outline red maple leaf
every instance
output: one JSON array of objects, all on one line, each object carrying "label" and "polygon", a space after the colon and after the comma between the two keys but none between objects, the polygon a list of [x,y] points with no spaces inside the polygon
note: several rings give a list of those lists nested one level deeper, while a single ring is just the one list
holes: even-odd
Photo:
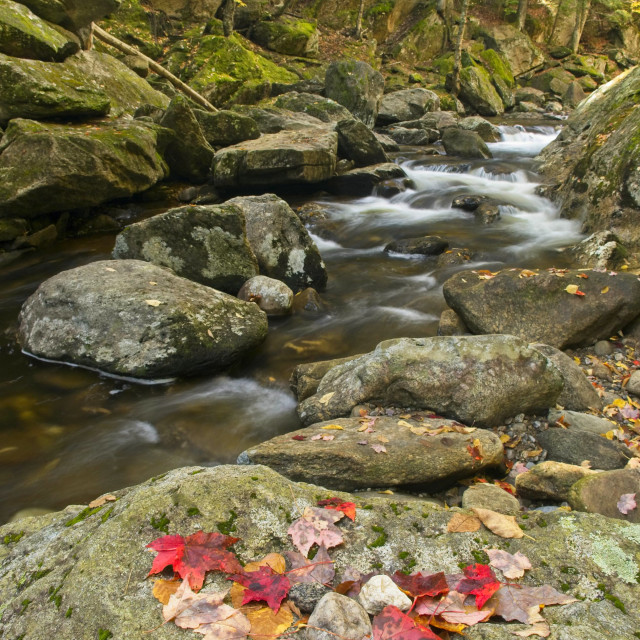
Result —
[{"label": "red maple leaf", "polygon": [[221,571],[228,572],[243,571],[234,553],[225,550],[240,539],[214,532],[210,534],[200,531],[186,538],[179,535],[167,535],[153,541],[146,546],[158,552],[153,562],[149,575],[160,572],[171,564],[174,570],[182,579],[187,580],[192,590],[197,591],[203,586],[205,571]]},{"label": "red maple leaf", "polygon": [[399,571],[390,577],[398,587],[413,597],[427,596],[435,596],[450,591],[444,573],[442,572],[430,575],[426,575],[419,572],[409,576]]},{"label": "red maple leaf", "polygon": [[274,572],[270,566],[262,566],[258,570],[249,572],[243,572],[226,577],[228,580],[232,580],[246,587],[243,598],[242,605],[252,601],[265,601],[270,608],[276,613],[279,611],[282,600],[286,597],[291,587],[289,579],[284,575]]},{"label": "red maple leaf", "polygon": [[331,509],[343,512],[347,517],[353,521],[355,521],[356,513],[356,505],[352,502],[344,502],[339,498],[333,497],[328,499],[320,500],[317,505],[326,509]]},{"label": "red maple leaf", "polygon": [[391,604],[384,608],[380,614],[374,617],[373,622],[373,639],[376,640],[442,640],[428,628],[416,623],[413,619],[403,613],[396,607]]},{"label": "red maple leaf", "polygon": [[471,594],[476,596],[476,605],[479,610],[486,602],[503,585],[497,579],[489,565],[477,564],[466,566],[463,570],[465,577],[457,585],[455,590],[464,594]]}]

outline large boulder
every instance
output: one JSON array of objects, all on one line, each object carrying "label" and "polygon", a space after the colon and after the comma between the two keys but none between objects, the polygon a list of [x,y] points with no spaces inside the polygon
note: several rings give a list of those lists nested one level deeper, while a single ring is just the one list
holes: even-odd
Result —
[{"label": "large boulder", "polygon": [[20,314],[19,339],[24,350],[38,357],[95,368],[115,375],[152,379],[223,369],[263,341],[267,332],[267,317],[257,306],[177,276],[169,270],[138,260],[99,261],[61,273],[44,282],[24,304]]},{"label": "large boulder", "polygon": [[325,288],[327,278],[327,273],[318,249],[300,220],[285,201],[272,194],[259,196],[239,197],[227,201],[227,205],[237,206],[244,214],[246,222],[246,232],[249,243],[258,261],[260,274],[285,282],[295,292],[310,286],[319,289]]},{"label": "large boulder", "polygon": [[497,142],[502,139],[500,131],[496,126],[483,118],[478,116],[471,116],[462,119],[459,123],[460,128],[476,132],[485,142]]},{"label": "large boulder", "polygon": [[65,35],[63,31],[55,29],[31,12],[24,4],[20,4],[11,0],[4,0],[0,5],[0,52],[7,55],[16,57],[50,61],[61,61],[70,55],[77,52],[80,47],[79,42],[71,34]]},{"label": "large boulder", "polygon": [[335,176],[328,181],[323,185],[329,192],[341,195],[362,196],[366,196],[370,195],[375,187],[383,181],[401,178],[408,178],[402,167],[394,163],[388,162],[350,170],[343,174]]},{"label": "large boulder", "polygon": [[319,182],[330,178],[334,174],[337,158],[337,135],[334,131],[311,129],[293,131],[283,131],[222,149],[215,154],[213,164],[214,181],[216,186],[225,187],[245,187],[255,185],[263,185]]},{"label": "large boulder", "polygon": [[2,139],[0,159],[0,217],[33,217],[48,213],[98,205],[113,199],[128,197],[147,189],[168,176],[168,168],[161,155],[163,141],[167,132],[158,126],[137,121],[123,121],[110,124],[105,123],[89,128],[56,124],[44,124],[29,120],[17,119],[11,121]]},{"label": "large boulder", "polygon": [[487,49],[492,49],[501,54],[509,64],[514,76],[519,76],[542,65],[545,60],[544,55],[541,50],[537,48],[526,34],[509,24],[500,24],[482,27],[481,36]]},{"label": "large boulder", "polygon": [[192,109],[193,113],[198,121],[203,135],[207,142],[213,147],[223,147],[233,145],[247,140],[259,138],[260,134],[256,121],[249,117],[226,110],[221,110],[214,112],[210,112],[199,109]]},{"label": "large boulder", "polygon": [[159,108],[165,108],[169,101],[167,97],[155,90],[145,81],[114,57],[93,51],[71,56],[61,63],[24,60],[0,54],[0,123],[15,118],[40,118],[95,117],[109,114],[117,117],[127,113],[132,113],[142,104],[150,104]]},{"label": "large boulder", "polygon": [[[164,473],[136,486],[112,491],[117,500],[92,509],[82,505],[69,506],[63,511],[7,524],[0,529],[0,600],[3,605],[0,633],[7,638],[27,637],[31,640],[112,638],[133,640],[152,628],[155,640],[176,640],[190,634],[162,621],[162,608],[152,593],[156,583],[147,577],[154,557],[145,546],[164,534],[188,536],[202,530],[206,532],[226,531],[241,540],[233,547],[243,564],[263,558],[267,554],[295,549],[286,531],[307,507],[336,494],[316,486],[292,482],[266,467],[224,465],[215,467],[189,467]],[[581,598],[580,602],[560,607],[544,607],[543,617],[549,620],[551,637],[575,640],[630,640],[640,625],[640,608],[638,603],[637,526],[598,515],[560,510],[550,513],[530,512],[518,521],[528,535],[509,541],[509,553],[520,552],[531,560],[533,568],[518,582],[530,587],[548,585]],[[474,532],[446,532],[450,520],[462,511],[442,508],[416,496],[388,496],[338,493],[339,499],[357,504],[355,524],[343,519],[338,525],[345,542],[329,551],[337,572],[332,587],[341,581],[347,566],[364,574],[376,570],[390,574],[401,568],[410,571],[460,573],[460,564],[473,564],[485,548],[504,548],[505,540],[486,529]],[[512,638],[512,630],[526,627],[497,619],[465,629],[466,637],[501,640]],[[208,573],[203,593],[223,590],[230,585],[225,574]],[[604,594],[615,594],[616,607]]]},{"label": "large boulder", "polygon": [[529,82],[530,86],[543,92],[549,94],[554,94],[560,97],[564,95],[570,86],[575,80],[575,76],[569,72],[560,67],[555,67],[534,76]]},{"label": "large boulder", "polygon": [[617,235],[624,245],[636,250],[640,247],[640,228],[637,222],[637,212],[640,202],[640,146],[637,141],[637,133],[640,128],[640,111],[633,107],[640,88],[640,68],[634,68],[594,92],[572,113],[557,140],[548,145],[538,158],[538,168],[545,177],[557,185],[546,193],[557,203],[564,216],[581,220],[584,232],[609,231]]},{"label": "large boulder", "polygon": [[328,66],[325,77],[325,91],[327,97],[345,106],[352,114],[371,128],[374,126],[383,94],[384,86],[384,79],[382,75],[368,64],[362,61],[351,60],[335,61]]},{"label": "large boulder", "polygon": [[471,66],[461,69],[459,78],[460,84],[460,91],[459,96],[462,101],[482,116],[497,116],[504,114],[504,106],[502,100],[491,82],[491,78],[486,70],[482,68],[474,66]]},{"label": "large boulder", "polygon": [[30,8],[35,14],[48,21],[74,31],[89,26],[92,22],[100,20],[113,12],[120,6],[121,0],[93,0],[89,2],[76,0],[21,0],[21,3]]},{"label": "large boulder", "polygon": [[301,112],[314,117],[326,123],[335,122],[352,117],[348,109],[334,100],[310,93],[292,91],[281,95],[277,98],[274,104],[278,108],[284,109],[295,112]]},{"label": "large boulder", "polygon": [[314,395],[299,404],[299,416],[305,425],[348,415],[353,407],[366,402],[388,406],[398,406],[433,410],[439,414],[478,426],[492,426],[513,415],[555,405],[563,384],[561,375],[545,356],[512,335],[438,337],[419,339],[401,338],[380,343],[374,351],[331,369],[322,379]]},{"label": "large boulder", "polygon": [[318,38],[317,27],[314,22],[287,17],[282,17],[276,20],[263,20],[254,25],[250,33],[251,39],[266,48],[285,55],[311,57],[318,56]]},{"label": "large boulder", "polygon": [[373,132],[360,121],[352,118],[338,121],[336,128],[338,135],[338,151],[339,155],[353,161],[356,166],[365,166],[383,163],[387,163],[387,156]]},{"label": "large boulder", "polygon": [[222,205],[181,207],[128,226],[116,237],[113,258],[142,260],[171,269],[178,275],[230,294],[235,295],[246,280],[258,274],[258,264],[246,238],[244,213],[235,205]]},{"label": "large boulder", "polygon": [[443,292],[448,305],[458,314],[474,334],[508,333],[533,342],[541,342],[560,349],[570,346],[591,345],[599,339],[608,337],[625,326],[640,313],[640,282],[635,275],[622,273],[611,275],[607,272],[570,270],[565,272],[551,269],[536,271],[503,270],[494,277],[487,279],[469,271],[460,272],[445,282]]},{"label": "large boulder", "polygon": [[442,137],[442,141],[447,155],[469,158],[481,158],[485,159],[492,158],[492,154],[484,141],[480,135],[474,131],[461,128],[455,128],[451,127],[446,129]]},{"label": "large boulder", "polygon": [[265,134],[277,133],[284,130],[294,131],[299,130],[306,130],[314,128],[326,129],[326,123],[315,117],[302,112],[297,112],[286,109],[274,107],[260,107],[245,105],[237,105],[233,107],[233,111],[251,118],[256,124],[260,133]]},{"label": "large boulder", "polygon": [[[362,421],[357,418],[343,418],[319,423],[292,433],[283,434],[249,449],[240,455],[239,463],[265,465],[294,480],[308,482],[338,490],[351,490],[375,487],[418,486],[424,488],[446,485],[458,479],[475,475],[483,470],[500,467],[503,460],[503,447],[498,437],[490,431],[466,429],[453,421],[415,415],[407,420],[380,416],[373,421],[374,436],[362,433]],[[479,446],[473,444],[476,439],[480,440],[481,460],[469,455],[468,447]],[[334,435],[332,440],[311,439],[318,435]],[[377,451],[371,446],[383,443],[383,450]]]},{"label": "large boulder", "polygon": [[377,126],[385,126],[389,124],[417,119],[421,117],[427,112],[439,110],[440,106],[440,101],[438,95],[431,91],[419,88],[395,91],[385,95],[381,101],[376,123]]}]

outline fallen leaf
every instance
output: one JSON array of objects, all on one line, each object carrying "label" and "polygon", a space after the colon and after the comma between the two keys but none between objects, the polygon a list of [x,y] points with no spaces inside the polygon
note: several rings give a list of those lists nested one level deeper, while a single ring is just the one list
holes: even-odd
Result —
[{"label": "fallen leaf", "polygon": [[609,291],[609,287],[607,286],[606,286],[601,290],[601,294],[605,294]]},{"label": "fallen leaf", "polygon": [[377,440],[383,443],[387,443],[390,441],[386,436],[382,435],[378,435],[377,438]]},{"label": "fallen leaf", "polygon": [[242,605],[246,604],[253,601],[265,601],[270,608],[276,613],[280,610],[281,603],[287,595],[291,587],[291,584],[288,577],[274,571],[271,566],[262,566],[254,571],[246,571],[228,576],[227,579],[239,583],[246,588],[243,595]]},{"label": "fallen leaf", "polygon": [[161,305],[162,304],[160,301],[153,299],[148,299],[144,301],[146,302],[146,304],[153,307],[157,307]]},{"label": "fallen leaf", "polygon": [[321,440],[326,441],[330,441],[335,439],[335,435],[316,434],[309,439],[313,441]]},{"label": "fallen leaf", "polygon": [[293,551],[287,551],[283,553],[289,561],[291,568],[287,573],[292,584],[301,583],[311,583],[330,584],[335,576],[335,569],[333,561],[331,560],[327,550],[324,546],[320,546],[318,551],[312,560],[309,560],[299,552]]},{"label": "fallen leaf", "polygon": [[164,605],[167,605],[171,597],[179,588],[183,582],[179,580],[161,580],[163,579],[154,581],[154,586],[152,592],[153,596]]},{"label": "fallen leaf", "polygon": [[572,294],[572,295],[583,296],[585,295],[584,292],[580,291],[577,285],[568,285],[565,289],[566,292]]},{"label": "fallen leaf", "polygon": [[341,426],[333,424],[330,425],[322,426],[321,429],[326,430],[343,430],[345,429]]},{"label": "fallen leaf", "polygon": [[534,276],[538,275],[537,274],[537,273],[531,270],[527,269],[522,269],[519,275],[519,278],[526,278]]},{"label": "fallen leaf", "polygon": [[320,500],[317,504],[317,506],[327,509],[333,509],[342,512],[346,516],[353,521],[355,521],[356,513],[356,505],[352,502],[343,502],[340,498],[334,497],[328,499]]},{"label": "fallen leaf", "polygon": [[414,426],[404,420],[399,420],[397,423],[398,426],[406,427],[411,428]]},{"label": "fallen leaf", "polygon": [[387,605],[382,612],[373,618],[373,640],[442,640],[428,628],[416,623],[413,619],[403,613],[396,607],[392,605]]},{"label": "fallen leaf", "polygon": [[110,267],[105,267],[105,271],[112,272],[116,272],[116,270]]},{"label": "fallen leaf", "polygon": [[88,507],[92,509],[103,505],[107,502],[111,502],[117,500],[116,496],[112,494],[106,494],[88,503]]},{"label": "fallen leaf", "polygon": [[146,546],[158,552],[153,562],[149,575],[160,572],[171,564],[174,570],[183,580],[188,581],[191,588],[196,591],[202,587],[206,571],[223,571],[229,573],[243,570],[234,554],[226,549],[240,539],[215,532],[211,533],[200,531],[186,538],[179,535],[167,535],[153,541]]},{"label": "fallen leaf", "polygon": [[585,273],[581,273],[576,276],[577,277],[584,279],[588,279],[590,277]]},{"label": "fallen leaf", "polygon": [[207,334],[210,338],[214,338],[214,336],[211,330],[209,329],[207,330]]},{"label": "fallen leaf", "polygon": [[407,575],[397,570],[391,577],[394,583],[403,591],[412,597],[429,596],[436,596],[448,592],[449,588],[445,576],[443,572],[436,573],[430,575],[419,572],[411,575]]},{"label": "fallen leaf", "polygon": [[166,622],[174,619],[182,614],[187,612],[198,604],[206,604],[210,607],[214,608],[221,605],[227,592],[222,592],[203,594],[195,593],[189,586],[188,581],[178,582],[179,586],[175,593],[171,594],[167,604],[163,606],[163,617]]},{"label": "fallen leaf", "polygon": [[293,622],[293,615],[291,609],[287,606],[282,606],[276,613],[269,607],[254,607],[248,608],[243,612],[249,620],[251,627],[249,635],[255,638],[276,638],[290,627]]},{"label": "fallen leaf", "polygon": [[386,448],[381,444],[370,444],[371,448],[377,453],[385,453],[386,455],[387,451]]},{"label": "fallen leaf", "polygon": [[296,435],[291,437],[292,440],[301,441],[305,440],[305,436],[301,435]]},{"label": "fallen leaf", "polygon": [[623,515],[627,515],[631,511],[637,508],[636,497],[636,493],[628,493],[621,495],[617,503],[617,508]]},{"label": "fallen leaf", "polygon": [[517,523],[514,516],[508,516],[491,510],[479,508],[472,509],[486,527],[498,536],[505,538],[521,538],[525,535]]},{"label": "fallen leaf", "polygon": [[325,394],[319,399],[319,403],[325,405],[328,403],[335,393],[336,392],[332,392]]},{"label": "fallen leaf", "polygon": [[[464,594],[476,596],[476,606],[479,610],[493,595],[497,591],[502,587],[502,583],[498,581],[494,573],[488,565],[480,564],[475,564],[464,567],[463,572],[465,577],[456,585],[456,591]],[[461,620],[452,620],[454,621],[461,622]]]},{"label": "fallen leaf", "polygon": [[530,570],[532,566],[529,560],[526,556],[519,552],[513,555],[505,551],[496,549],[488,549],[486,552],[490,559],[490,565],[497,569],[501,570],[505,577],[510,579],[521,578],[524,574],[525,570]]},{"label": "fallen leaf", "polygon": [[528,637],[534,635],[544,638],[548,637],[550,634],[550,628],[548,622],[543,621],[537,623],[526,629],[519,631],[513,631],[514,635],[521,637]]},{"label": "fallen leaf", "polygon": [[516,620],[525,624],[534,624],[545,620],[540,614],[540,606],[567,604],[578,601],[574,598],[559,592],[547,584],[540,587],[530,587],[522,585],[503,585],[488,602],[489,607],[493,608],[495,614],[507,621]]},{"label": "fallen leaf", "polygon": [[343,542],[341,531],[333,524],[343,517],[341,513],[332,510],[310,507],[306,507],[301,517],[292,523],[287,531],[296,547],[306,558],[311,547],[315,544],[329,548],[335,547]]},{"label": "fallen leaf", "polygon": [[457,532],[474,532],[480,529],[481,525],[480,519],[474,515],[462,513],[455,513],[449,522],[447,528],[448,533]]},{"label": "fallen leaf", "polygon": [[417,600],[415,608],[416,612],[421,615],[434,616],[439,616],[448,623],[465,625],[470,626],[486,620],[493,614],[493,610],[478,610],[477,606],[464,605],[467,596],[456,591],[452,591],[443,598],[438,598],[424,597]]}]

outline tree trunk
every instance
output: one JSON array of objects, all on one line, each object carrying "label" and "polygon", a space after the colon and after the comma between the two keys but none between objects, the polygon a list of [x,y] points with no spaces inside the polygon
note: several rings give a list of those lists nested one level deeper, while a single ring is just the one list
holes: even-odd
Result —
[{"label": "tree trunk", "polygon": [[459,91],[459,79],[461,63],[462,46],[467,18],[467,13],[470,0],[463,0],[460,18],[459,30],[455,50],[453,75],[452,88],[451,93],[457,98]]},{"label": "tree trunk", "polygon": [[528,0],[519,0],[518,4],[517,15],[517,24],[519,31],[524,32],[527,11],[528,5]]},{"label": "tree trunk", "polygon": [[360,0],[358,13],[356,23],[355,37],[360,40],[362,36],[362,23],[364,11],[364,6],[365,2],[364,0]]},{"label": "tree trunk", "polygon": [[563,4],[563,0],[559,0],[554,20],[553,26],[546,42],[548,45],[552,40],[556,31],[561,13],[561,11]]},{"label": "tree trunk", "polygon": [[576,12],[576,19],[574,29],[573,29],[570,47],[573,53],[576,54],[578,50],[583,31],[588,15],[590,8],[591,0],[579,0]]},{"label": "tree trunk", "polygon": [[452,0],[437,0],[436,11],[444,23],[445,29],[445,35],[443,39],[442,48],[443,52],[450,49],[451,41],[452,15]]},{"label": "tree trunk", "polygon": [[236,0],[225,0],[222,9],[222,14],[223,32],[225,37],[231,36],[234,30],[234,22],[236,6]]}]

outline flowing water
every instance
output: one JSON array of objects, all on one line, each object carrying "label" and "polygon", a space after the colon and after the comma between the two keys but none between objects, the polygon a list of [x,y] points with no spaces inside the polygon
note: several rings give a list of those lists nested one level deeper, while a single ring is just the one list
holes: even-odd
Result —
[{"label": "flowing water", "polygon": [[[536,194],[537,178],[531,169],[531,160],[558,132],[551,127],[501,127],[502,141],[490,145],[494,159],[461,163],[442,156],[427,156],[417,148],[397,159],[413,181],[413,187],[389,199],[378,197],[321,200],[331,219],[315,238],[327,265],[330,283],[322,296],[328,311],[318,316],[297,315],[270,321],[269,337],[257,353],[225,375],[142,385],[74,367],[37,361],[22,355],[14,340],[18,309],[41,281],[63,270],[109,257],[114,237],[70,240],[0,269],[0,362],[0,523],[25,507],[61,508],[70,503],[85,503],[103,492],[134,484],[175,467],[193,464],[208,465],[230,462],[246,447],[298,427],[294,399],[288,388],[288,377],[296,364],[369,351],[381,340],[397,337],[436,335],[439,315],[443,309],[442,283],[461,268],[541,267],[565,264],[561,249],[580,240],[578,224],[560,218],[553,204]],[[436,269],[433,260],[383,253],[384,246],[394,239],[439,234],[453,246],[469,248],[473,260],[463,265]],[[454,197],[471,194],[492,196],[501,202],[501,219],[492,225],[482,225],[470,214],[450,207]]]}]

